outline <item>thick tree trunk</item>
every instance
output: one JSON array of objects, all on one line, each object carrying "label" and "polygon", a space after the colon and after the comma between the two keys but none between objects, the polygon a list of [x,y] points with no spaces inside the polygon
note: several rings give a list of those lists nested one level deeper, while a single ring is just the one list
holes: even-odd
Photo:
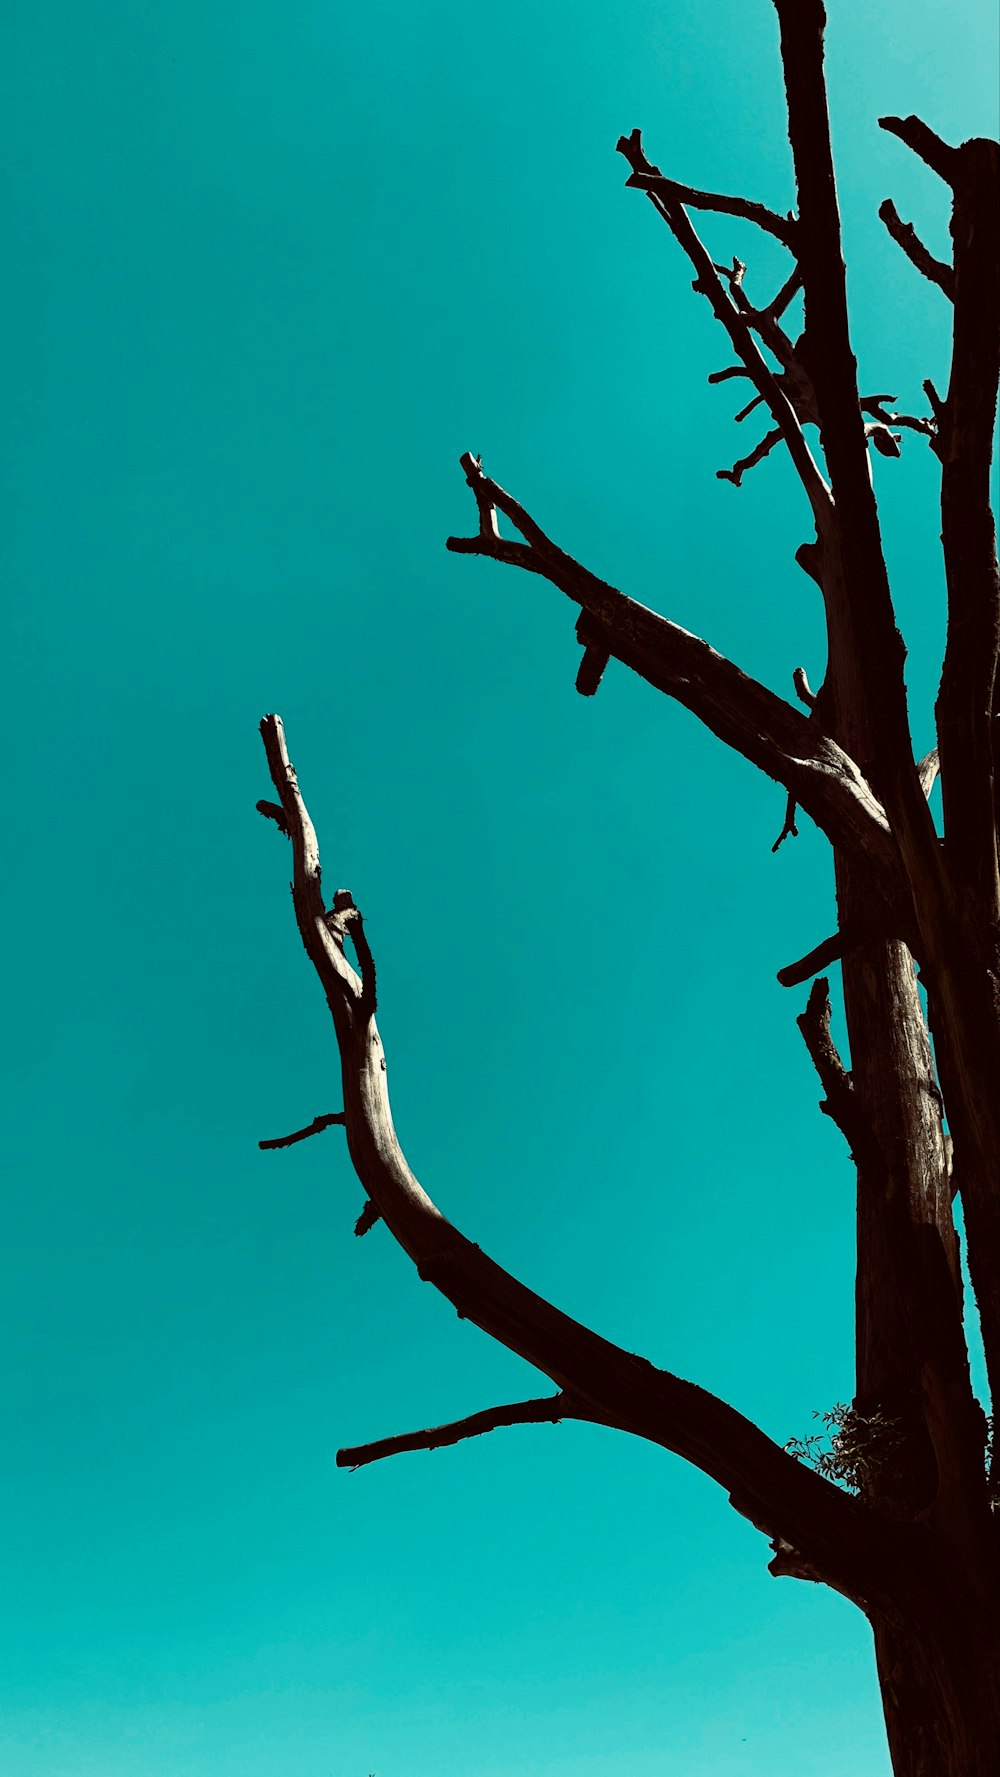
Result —
[{"label": "thick tree trunk", "polygon": [[[854,1147],[857,1168],[856,1387],[854,1410],[862,1424],[878,1414],[887,1426],[884,1449],[874,1435],[868,1465],[857,1477],[863,1499],[878,1512],[927,1526],[926,1557],[899,1578],[899,1608],[871,1613],[878,1673],[894,1777],[970,1777],[1000,1768],[1000,1624],[997,1620],[996,1542],[983,1483],[983,1420],[973,1394],[962,1324],[962,1288],[942,1106],[912,958],[902,941],[875,938],[844,956],[843,980],[853,1085],[863,1116],[864,1145]],[[852,853],[836,852],[836,873],[841,929],[863,929],[874,902],[866,869]],[[873,738],[864,705],[842,706],[837,738],[863,760],[873,755]],[[837,585],[826,588],[834,632],[842,598]]]},{"label": "thick tree trunk", "polygon": [[957,1600],[943,1584],[939,1596],[927,1599],[927,1613],[897,1621],[876,1620],[874,1626],[876,1656],[889,1748],[895,1777],[983,1777],[1000,1769],[1000,1634],[996,1620],[986,1617],[987,1602],[982,1595]]}]

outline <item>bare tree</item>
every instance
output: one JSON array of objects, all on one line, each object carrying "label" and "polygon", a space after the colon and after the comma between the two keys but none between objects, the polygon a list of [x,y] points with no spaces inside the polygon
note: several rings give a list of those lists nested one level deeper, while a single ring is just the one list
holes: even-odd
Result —
[{"label": "bare tree", "polygon": [[[680,704],[787,790],[786,839],[801,807],[830,839],[836,872],[837,931],[778,976],[787,987],[814,979],[799,1025],[823,1087],[822,1110],[841,1127],[857,1171],[856,1394],[818,1465],[778,1445],[722,1399],[617,1347],[531,1292],[448,1222],[410,1172],[393,1127],[376,1012],[376,970],[360,913],[346,890],[323,900],[318,843],[275,715],[261,725],[276,801],[257,805],[291,838],[297,925],[330,1007],[342,1063],[344,1109],[270,1146],[343,1122],[352,1162],[368,1196],[357,1233],[381,1218],[425,1278],[466,1317],[554,1381],[558,1392],[338,1453],[346,1467],[455,1442],[506,1425],[573,1418],[618,1428],[676,1452],[719,1482],[734,1508],[772,1540],[771,1572],[830,1585],[855,1603],[872,1623],[893,1768],[900,1777],[976,1777],[1000,1766],[997,1488],[988,1473],[988,1422],[971,1386],[953,1198],[962,1197],[969,1266],[994,1400],[1000,1378],[1000,794],[994,752],[999,705],[1000,588],[988,487],[1000,360],[1000,147],[980,138],[950,147],[916,116],[879,120],[938,175],[952,211],[953,264],[938,262],[887,200],[880,213],[893,240],[954,309],[952,370],[946,394],[925,383],[927,415],[898,413],[889,394],[860,392],[852,348],[824,76],[822,0],[776,0],[798,209],[782,216],[751,200],[701,191],[665,176],[647,158],[638,130],[618,142],[629,176],[676,238],[736,360],[710,379],[750,383],[740,421],[759,408],[769,422],[760,443],[722,476],[736,483],[773,448],[786,448],[807,500],[815,533],[795,558],[822,593],[828,640],[827,676],[816,695],[796,672],[799,711],[687,631],[628,598],[565,552],[471,454],[461,460],[478,512],[478,531],[447,546],[542,576],[578,606],[579,692],[593,695],[612,656]],[[899,636],[882,547],[868,451],[897,456],[904,430],[939,459],[949,627],[936,709],[938,749],[918,764],[910,738]],[[699,210],[743,219],[777,240],[789,255],[788,276],[773,300],[756,308],[745,291],[743,264],[714,264],[691,219]],[[851,1067],[831,1039],[829,987],[819,970],[840,964]],[[944,837],[937,833],[926,799],[940,773]],[[782,324],[801,296],[805,323],[795,342]]]}]

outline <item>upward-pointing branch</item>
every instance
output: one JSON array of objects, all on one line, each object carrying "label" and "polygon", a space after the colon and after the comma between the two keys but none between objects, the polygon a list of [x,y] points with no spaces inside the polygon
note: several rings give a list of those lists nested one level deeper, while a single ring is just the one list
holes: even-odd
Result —
[{"label": "upward-pointing branch", "polygon": [[936,835],[915,773],[904,682],[905,648],[896,624],[883,550],[849,322],[844,257],[824,71],[825,10],[821,0],[775,0],[797,193],[797,254],[803,282],[805,327],[799,346],[811,378],[833,498],[833,518],[823,542],[821,580],[827,617],[828,642],[827,699],[831,731],[864,767],[885,806],[911,881],[928,884],[918,914],[929,926],[939,913],[939,861]]},{"label": "upward-pointing branch", "polygon": [[[572,1400],[574,1414],[638,1435],[685,1458],[726,1488],[736,1509],[773,1539],[798,1551],[811,1574],[858,1600],[891,1596],[899,1561],[909,1559],[916,1534],[911,1526],[888,1524],[796,1461],[731,1406],[710,1393],[619,1348],[565,1314],[510,1275],[448,1222],[417,1182],[402,1153],[391,1116],[384,1055],[373,1014],[361,1010],[361,988],[350,983],[329,945],[314,941],[322,910],[319,852],[315,833],[289,760],[280,718],[268,715],[261,724],[271,775],[287,820],[294,856],[293,898],[299,930],[332,1009],[341,1062],[348,1147],[358,1176],[390,1231],[418,1270],[467,1319],[550,1377]],[[446,1052],[452,1039],[446,1027],[435,1034]]]},{"label": "upward-pointing branch", "polygon": [[[751,381],[768,408],[809,499],[818,528],[824,523],[830,509],[829,491],[806,442],[796,411],[755,341],[747,313],[749,305],[738,305],[727,293],[719,273],[686,212],[681,194],[687,189],[667,180],[645,155],[640,130],[618,139],[617,150],[626,158],[633,172],[627,183],[644,190],[685,253],[696,273],[695,288],[707,298],[715,315],[725,329]],[[792,279],[785,288],[795,288],[797,280]]]}]

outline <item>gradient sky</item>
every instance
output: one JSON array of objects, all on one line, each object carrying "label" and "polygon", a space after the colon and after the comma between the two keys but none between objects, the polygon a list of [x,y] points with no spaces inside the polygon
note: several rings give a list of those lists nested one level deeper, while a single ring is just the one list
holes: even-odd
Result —
[{"label": "gradient sky", "polygon": [[[617,134],[641,124],[650,156],[679,178],[792,204],[774,18],[768,0],[567,0],[410,4],[12,0],[0,45],[7,247],[3,566],[8,599],[7,1050],[0,1499],[0,1768],[11,1777],[877,1777],[888,1773],[867,1626],[838,1596],[766,1574],[767,1545],[711,1483],[664,1452],[590,1427],[527,1428],[344,1475],[335,1448],[539,1391],[536,1373],[454,1317],[383,1232],[352,1239],[361,1197],[338,1131],[282,1154],[255,1145],[340,1104],[333,1034],[291,921],[286,848],[252,807],[268,787],[256,722],[278,709],[321,836],[327,884],[352,887],[375,948],[396,1121],[412,1165],[445,1212],[504,1265],[611,1338],[723,1394],[783,1442],[852,1390],[852,1174],[793,1025],[804,998],[773,978],[833,924],[826,843],[811,829],[772,858],[783,794],[617,666],[593,702],[575,696],[574,610],[544,582],[444,552],[446,534],[476,528],[457,458],[468,448],[581,560],[787,691],[796,664],[823,676],[816,591],[791,561],[811,527],[787,466],[774,457],[738,491],[714,478],[745,446],[731,390],[705,384],[729,356],[665,227],[624,183]],[[915,109],[949,139],[995,130],[996,20],[988,0],[832,0],[829,70],[862,381],[920,410],[922,377],[946,377],[946,306],[884,235],[875,210],[890,193],[939,254],[947,248],[944,189],[874,119]],[[943,623],[932,459],[912,437],[901,461],[874,463],[909,665],[915,744],[926,748]],[[739,252],[758,298],[780,277],[780,250],[721,219],[703,230],[718,258]]]}]

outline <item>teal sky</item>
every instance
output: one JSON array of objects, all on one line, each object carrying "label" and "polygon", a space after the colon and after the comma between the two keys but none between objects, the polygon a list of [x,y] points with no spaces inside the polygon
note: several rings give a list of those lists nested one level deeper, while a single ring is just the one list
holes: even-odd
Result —
[{"label": "teal sky", "polygon": [[[0,1769],[17,1777],[859,1777],[888,1773],[866,1624],[839,1597],[766,1575],[767,1546],[710,1482],[664,1453],[590,1427],[529,1428],[343,1475],[335,1448],[538,1391],[536,1374],[453,1315],[379,1229],[359,1244],[350,1231],[362,1202],[338,1130],[281,1155],[255,1145],[339,1105],[336,1048],[291,919],[286,848],[252,807],[268,787],[256,722],[278,709],[322,840],[327,882],[353,889],[375,948],[397,1126],[413,1167],[446,1213],[505,1266],[610,1337],[725,1395],[783,1442],[852,1390],[852,1175],[794,1028],[805,992],[782,993],[774,973],[832,927],[826,844],[811,829],[772,858],[783,795],[620,667],[588,703],[575,696],[574,610],[545,583],[444,552],[445,535],[475,528],[457,457],[468,448],[581,560],[787,691],[794,665],[823,676],[818,602],[790,558],[811,530],[789,470],[775,457],[736,490],[714,478],[745,446],[731,393],[705,382],[729,357],[666,230],[624,180],[615,138],[639,123],[652,160],[689,181],[792,203],[774,19],[767,0],[384,5],[12,0],[0,43],[6,224],[3,565],[7,597],[6,1111],[0,1508]],[[864,383],[921,410],[920,380],[946,377],[946,304],[906,264],[875,218],[885,195],[944,253],[945,194],[874,118],[915,109],[948,138],[996,130],[996,18],[986,0],[831,0],[830,73],[857,345]],[[943,622],[932,462],[915,440],[875,470],[909,662],[915,743],[926,748]],[[703,229],[718,258],[739,252],[758,297],[781,275],[779,250],[724,221]]]}]

